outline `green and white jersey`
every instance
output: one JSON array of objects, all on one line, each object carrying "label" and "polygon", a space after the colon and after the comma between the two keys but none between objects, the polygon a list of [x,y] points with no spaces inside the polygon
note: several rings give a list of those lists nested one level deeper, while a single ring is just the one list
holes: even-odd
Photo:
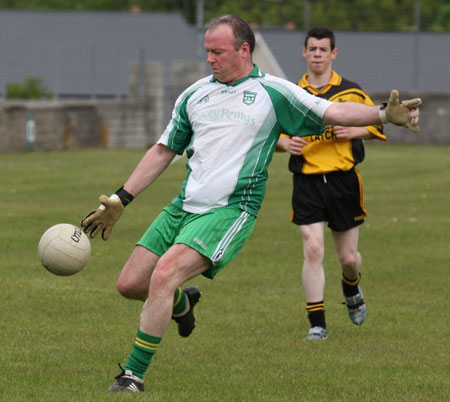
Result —
[{"label": "green and white jersey", "polygon": [[158,142],[167,146],[181,155],[186,149],[187,159],[187,176],[183,183],[181,192],[174,198],[173,203],[185,211],[198,214],[219,207],[234,206],[256,216],[263,200],[268,174],[267,169],[274,153],[279,136],[282,132],[296,136],[308,136],[321,131],[323,115],[332,102],[313,96],[298,86],[285,80],[263,73],[256,66],[248,77],[229,85],[220,82],[211,75],[199,80],[184,91],[176,101],[171,120]]}]

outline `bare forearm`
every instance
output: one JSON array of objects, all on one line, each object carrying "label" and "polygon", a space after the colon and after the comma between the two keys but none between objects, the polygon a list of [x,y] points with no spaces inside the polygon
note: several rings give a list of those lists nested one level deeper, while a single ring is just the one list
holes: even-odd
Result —
[{"label": "bare forearm", "polygon": [[134,196],[136,196],[155,181],[159,176],[167,167],[173,159],[175,155],[175,152],[166,146],[160,144],[156,144],[148,150],[124,185],[124,189],[126,190]]},{"label": "bare forearm", "polygon": [[364,104],[351,102],[336,102],[329,107],[325,113],[323,124],[326,125],[358,126],[367,126],[375,124],[380,124],[381,122],[379,115],[380,106],[369,106]]},{"label": "bare forearm", "polygon": [[276,150],[279,152],[287,152],[288,150],[288,144],[291,138],[282,136],[279,139],[276,146]]},{"label": "bare forearm", "polygon": [[361,128],[361,130],[360,134],[354,136],[353,139],[360,139],[369,140],[374,139],[377,137],[371,133],[366,129],[365,128]]}]

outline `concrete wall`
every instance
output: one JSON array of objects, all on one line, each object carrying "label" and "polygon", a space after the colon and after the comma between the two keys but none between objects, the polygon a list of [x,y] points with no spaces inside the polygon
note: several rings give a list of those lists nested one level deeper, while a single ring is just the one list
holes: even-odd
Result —
[{"label": "concrete wall", "polygon": [[[123,148],[145,148],[155,143],[168,122],[162,107],[163,100],[160,99],[161,92],[154,88],[153,93],[158,95],[158,102],[151,98],[118,100],[56,101],[0,102],[0,152],[19,152],[32,148],[38,151],[84,148],[88,147]],[[389,143],[420,144],[450,144],[450,97],[446,95],[410,94],[404,93],[400,95],[404,99],[420,96],[424,102],[421,111],[421,132],[416,134],[389,124],[385,128]],[[27,117],[32,116],[35,123],[35,141],[33,147],[27,140],[26,133]],[[385,95],[370,94],[376,104],[386,101]]]},{"label": "concrete wall", "polygon": [[[0,104],[0,151],[17,152],[32,148],[38,151],[84,148],[89,147],[133,148],[146,147],[154,143],[157,137],[152,127],[157,125],[157,117],[151,125],[148,118],[151,114],[148,101],[129,100],[125,101],[102,101],[18,102],[4,102]],[[34,145],[27,141],[26,126],[30,115],[35,123],[35,138]]]},{"label": "concrete wall", "polygon": [[[128,74],[129,97],[125,99],[101,100],[97,99],[46,101],[0,101],[0,152],[20,152],[31,148],[38,151],[82,148],[89,147],[128,148],[145,148],[155,143],[167,125],[175,100],[182,91],[205,74],[205,63],[193,62],[173,63],[166,70],[161,62],[152,62],[141,65],[137,62],[131,64]],[[31,118],[34,123],[35,139],[32,144],[27,137],[27,123]]]},{"label": "concrete wall", "polygon": [[[423,103],[420,109],[420,119],[419,124],[421,129],[417,134],[405,129],[390,124],[386,125],[384,130],[387,136],[389,143],[398,144],[433,144],[450,145],[450,95],[440,94],[414,93],[400,92],[401,99],[411,99],[416,97],[420,97]],[[376,105],[387,101],[386,97],[390,94],[378,95],[380,94],[369,94]]]}]

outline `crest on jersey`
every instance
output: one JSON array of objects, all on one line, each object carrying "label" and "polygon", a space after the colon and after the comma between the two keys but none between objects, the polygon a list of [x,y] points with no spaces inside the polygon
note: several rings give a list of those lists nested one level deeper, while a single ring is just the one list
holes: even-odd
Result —
[{"label": "crest on jersey", "polygon": [[197,103],[198,104],[205,103],[209,102],[209,95],[206,95],[200,99]]},{"label": "crest on jersey", "polygon": [[256,98],[257,93],[256,92],[248,91],[244,91],[243,98],[243,103],[247,105],[250,105],[254,103]]}]

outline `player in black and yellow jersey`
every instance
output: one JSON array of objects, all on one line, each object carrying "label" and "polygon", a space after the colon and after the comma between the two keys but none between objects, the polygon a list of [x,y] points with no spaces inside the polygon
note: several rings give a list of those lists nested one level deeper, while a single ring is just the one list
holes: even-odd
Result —
[{"label": "player in black and yellow jersey", "polygon": [[[305,291],[308,315],[311,326],[306,339],[326,339],[328,335],[325,318],[324,297],[325,276],[323,267],[325,222],[331,230],[342,271],[342,287],[349,315],[353,323],[361,325],[365,319],[366,307],[359,283],[361,275],[361,256],[358,250],[359,226],[367,215],[364,205],[361,177],[354,167],[364,159],[364,139],[386,140],[382,124],[364,127],[353,127],[331,126],[323,133],[307,137],[290,137],[282,134],[278,143],[278,150],[290,152],[289,168],[293,175],[293,188],[291,221],[300,226],[303,240],[304,261],[302,271],[303,286]],[[305,39],[303,55],[307,63],[308,71],[297,84],[314,95],[336,102],[345,102],[350,101],[373,105],[372,101],[359,85],[344,78],[332,70],[332,62],[338,54],[334,33],[326,28],[318,27],[310,30]]]}]

